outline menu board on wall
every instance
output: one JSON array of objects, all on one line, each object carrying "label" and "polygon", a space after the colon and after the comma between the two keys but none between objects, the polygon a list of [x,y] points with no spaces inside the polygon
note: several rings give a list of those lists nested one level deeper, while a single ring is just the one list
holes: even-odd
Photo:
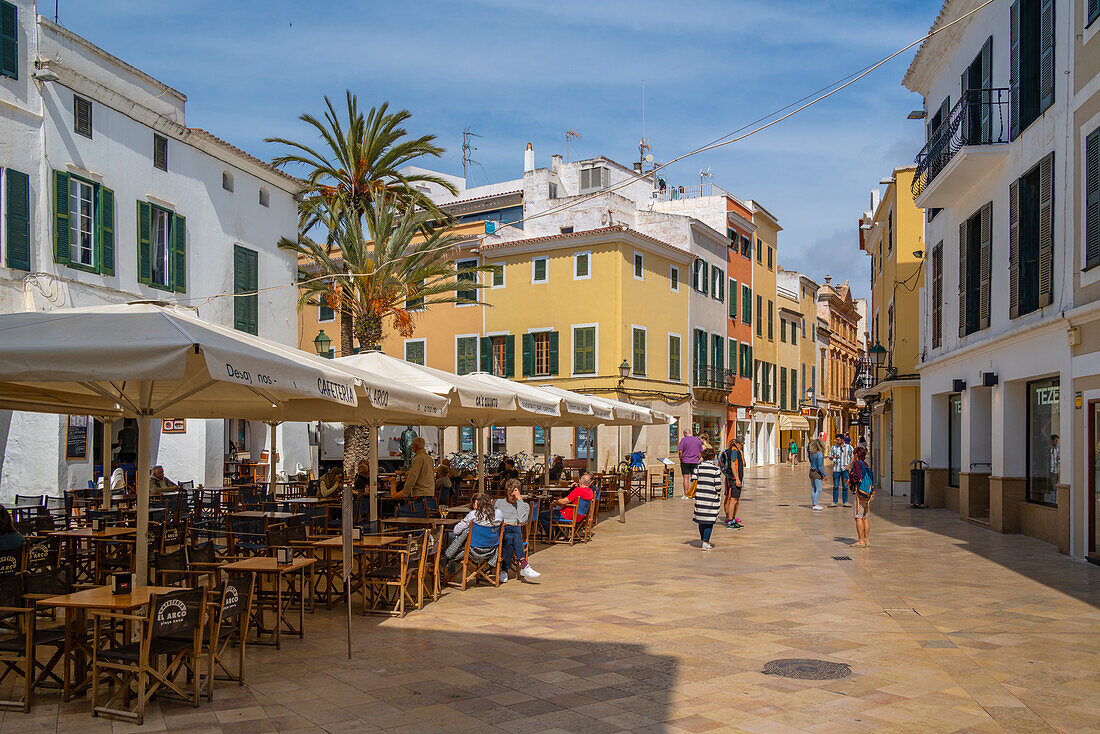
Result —
[{"label": "menu board on wall", "polygon": [[66,460],[83,460],[87,458],[88,416],[68,415],[66,438]]}]

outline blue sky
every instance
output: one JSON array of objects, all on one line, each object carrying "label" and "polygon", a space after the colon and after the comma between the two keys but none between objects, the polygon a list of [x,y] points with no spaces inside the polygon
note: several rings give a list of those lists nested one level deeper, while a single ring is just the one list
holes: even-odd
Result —
[{"label": "blue sky", "polygon": [[[641,129],[641,82],[646,80],[645,131],[658,161],[665,161],[738,128],[899,49],[924,34],[941,7],[935,0],[852,1],[736,0],[407,0],[401,3],[315,0],[311,3],[255,0],[164,2],[160,0],[61,1],[60,22],[100,46],[187,94],[188,125],[203,127],[268,160],[278,151],[262,139],[275,135],[300,139],[309,133],[295,117],[305,111],[321,114],[323,94],[341,98],[351,88],[365,107],[385,101],[412,111],[411,132],[436,134],[448,152],[429,166],[461,175],[461,131],[468,126],[479,135],[471,186],[520,176],[525,142],[533,142],[538,166],[548,166],[551,154],[564,151],[564,131],[575,127],[583,137],[571,145],[573,157],[603,154],[625,163],[635,160]],[[900,86],[911,51],[844,91],[757,136],[668,167],[665,178],[674,185],[698,184],[700,168],[710,167],[713,181],[742,197],[758,200],[781,219],[780,262],[786,268],[851,280],[857,296],[868,293],[869,259],[857,250],[857,220],[869,202],[869,190],[896,165],[910,163],[921,146],[921,123],[905,119],[921,100]],[[52,16],[54,3],[41,0],[41,13]]]}]

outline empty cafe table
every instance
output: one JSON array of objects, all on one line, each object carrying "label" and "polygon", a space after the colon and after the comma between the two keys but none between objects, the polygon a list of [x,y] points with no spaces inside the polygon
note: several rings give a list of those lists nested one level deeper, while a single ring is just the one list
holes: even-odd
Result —
[{"label": "empty cafe table", "polygon": [[[98,582],[98,570],[103,560],[105,549],[108,544],[129,540],[137,531],[133,528],[108,526],[98,532],[89,527],[77,528],[50,532],[49,535],[59,537],[65,546],[63,554],[73,571],[75,582]],[[91,553],[79,554],[80,546],[90,546]]]},{"label": "empty cafe table", "polygon": [[[334,587],[334,578],[339,570],[333,562],[332,553],[343,548],[343,536],[336,536],[315,542],[313,546],[322,551],[324,571],[326,581],[325,602],[327,607],[331,608],[333,604],[332,591]],[[374,554],[391,545],[401,542],[402,538],[397,536],[381,535],[368,535],[352,542],[353,550]],[[353,574],[365,570],[367,564],[361,564],[361,568],[353,570]],[[341,559],[341,564],[348,563],[349,559]]]},{"label": "empty cafe table", "polygon": [[[256,644],[274,645],[278,650],[281,646],[281,636],[284,626],[289,634],[295,634],[300,638],[304,638],[304,621],[307,569],[315,563],[315,558],[293,558],[290,563],[280,564],[275,557],[257,556],[222,565],[222,570],[229,573],[251,573],[257,576],[256,595],[253,614],[257,633]],[[298,602],[298,624],[297,629],[287,617],[286,611],[294,601],[295,596]],[[269,627],[263,615],[269,611],[275,618]],[[272,579],[272,588],[264,588],[265,579]],[[263,639],[266,634],[270,639]]]}]

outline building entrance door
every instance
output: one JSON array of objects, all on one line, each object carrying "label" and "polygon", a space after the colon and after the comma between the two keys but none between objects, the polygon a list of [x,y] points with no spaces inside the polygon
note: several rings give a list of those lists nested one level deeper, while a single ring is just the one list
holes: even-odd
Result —
[{"label": "building entrance door", "polygon": [[1088,436],[1088,458],[1089,462],[1088,481],[1089,486],[1088,507],[1088,558],[1091,562],[1100,564],[1100,445],[1098,447],[1100,423],[1100,401],[1092,401],[1089,405],[1087,438]]}]

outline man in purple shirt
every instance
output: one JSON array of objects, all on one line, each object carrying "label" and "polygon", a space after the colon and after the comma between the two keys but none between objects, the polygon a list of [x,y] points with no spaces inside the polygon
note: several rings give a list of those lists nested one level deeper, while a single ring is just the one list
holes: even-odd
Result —
[{"label": "man in purple shirt", "polygon": [[690,486],[691,479],[700,460],[700,455],[703,448],[702,440],[692,435],[690,429],[685,428],[677,448],[680,461],[685,497]]}]

